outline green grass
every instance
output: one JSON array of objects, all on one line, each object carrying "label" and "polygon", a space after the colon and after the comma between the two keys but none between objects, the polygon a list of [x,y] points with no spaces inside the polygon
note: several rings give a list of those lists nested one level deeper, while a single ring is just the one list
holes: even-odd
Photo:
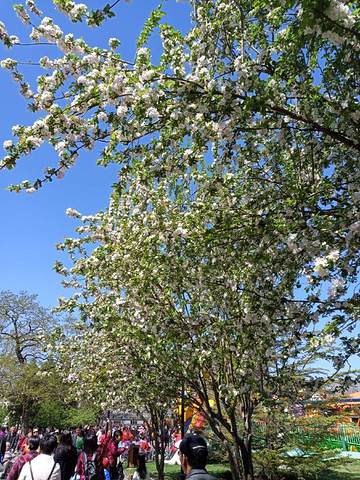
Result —
[{"label": "green grass", "polygon": [[[220,478],[221,474],[229,470],[228,466],[225,464],[216,463],[212,464],[208,464],[206,468],[209,473],[214,476]],[[178,465],[165,465],[165,478],[168,480],[177,480],[181,471],[180,466]],[[152,479],[157,479],[157,474],[155,462],[150,462],[146,465]],[[125,469],[125,475],[131,479],[132,475],[135,470],[134,468]]]},{"label": "green grass", "polygon": [[[343,467],[338,467],[318,476],[316,479],[312,478],[308,480],[360,480],[360,461],[355,461]],[[223,473],[229,470],[228,466],[225,464],[213,463],[215,464],[208,464],[207,469],[210,474],[220,478]],[[176,465],[165,465],[165,476],[166,480],[176,480],[179,478],[180,470],[180,466]],[[157,478],[155,462],[151,462],[147,464],[147,468],[151,475],[152,480]],[[131,479],[132,475],[135,470],[134,468],[130,469],[125,469],[126,478]],[[290,480],[291,476],[288,477]]]}]

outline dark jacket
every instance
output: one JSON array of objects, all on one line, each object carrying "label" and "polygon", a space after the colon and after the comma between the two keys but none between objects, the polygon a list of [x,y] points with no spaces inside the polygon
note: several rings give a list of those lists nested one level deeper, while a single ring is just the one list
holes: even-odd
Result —
[{"label": "dark jacket", "polygon": [[217,480],[216,478],[212,476],[204,469],[192,469],[189,473],[185,478],[185,480]]},{"label": "dark jacket", "polygon": [[6,446],[5,436],[0,436],[0,457],[4,457],[3,456],[5,452]]},{"label": "dark jacket", "polygon": [[18,449],[17,448],[19,440],[19,434],[15,433],[16,434],[12,435],[9,433],[5,436],[5,442],[9,442],[10,444],[10,449],[14,451]]}]

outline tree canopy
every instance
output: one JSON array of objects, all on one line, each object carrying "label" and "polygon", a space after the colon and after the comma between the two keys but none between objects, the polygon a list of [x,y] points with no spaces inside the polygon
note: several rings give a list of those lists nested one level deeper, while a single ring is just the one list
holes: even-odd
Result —
[{"label": "tree canopy", "polygon": [[52,388],[53,378],[48,377],[45,388],[44,377],[41,373],[41,368],[45,364],[47,356],[45,351],[46,345],[46,340],[56,326],[56,317],[51,314],[48,309],[41,307],[37,301],[37,296],[22,292],[15,294],[9,291],[0,291],[0,374],[3,400],[9,404],[9,413],[27,430],[31,415],[42,400],[55,393]]}]

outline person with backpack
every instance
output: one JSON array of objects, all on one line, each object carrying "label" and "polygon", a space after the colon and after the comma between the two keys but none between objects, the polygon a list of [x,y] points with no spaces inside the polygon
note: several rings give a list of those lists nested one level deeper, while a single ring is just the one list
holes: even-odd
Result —
[{"label": "person with backpack", "polygon": [[97,439],[96,435],[87,435],[84,440],[84,450],[79,456],[76,468],[76,473],[80,475],[80,480],[103,480],[103,469],[101,461],[101,456],[97,448]]}]

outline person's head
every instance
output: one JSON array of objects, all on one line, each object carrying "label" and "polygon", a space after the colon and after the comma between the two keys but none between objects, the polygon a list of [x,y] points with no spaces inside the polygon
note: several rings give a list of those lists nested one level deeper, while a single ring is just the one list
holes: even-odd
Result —
[{"label": "person's head", "polygon": [[5,451],[9,451],[10,449],[10,442],[6,442],[5,447]]},{"label": "person's head", "polygon": [[33,434],[32,429],[29,429],[27,434],[28,435],[26,436],[30,438],[32,435]]},{"label": "person's head", "polygon": [[139,454],[137,461],[137,466],[138,464],[137,471],[141,479],[145,479],[146,477],[147,472],[146,465],[146,456],[143,454]]},{"label": "person's head", "polygon": [[10,433],[11,435],[15,435],[17,430],[15,426],[11,426],[10,429]]},{"label": "person's head", "polygon": [[34,427],[32,432],[33,436],[37,436],[39,435],[39,431],[38,428]]},{"label": "person's head", "polygon": [[122,438],[122,434],[121,430],[116,430],[113,435],[114,442],[118,444],[121,440]]},{"label": "person's head", "polygon": [[81,425],[79,424],[78,424],[75,429],[75,432],[78,437],[83,436],[83,430]]},{"label": "person's head", "polygon": [[30,436],[27,441],[27,444],[28,450],[32,450],[33,451],[37,450],[39,446],[40,440],[39,436]]},{"label": "person's head", "polygon": [[57,447],[57,439],[55,435],[47,434],[45,434],[41,441],[40,446],[41,452],[45,454],[50,455],[54,452]]},{"label": "person's head", "polygon": [[64,430],[60,435],[59,443],[63,444],[64,445],[72,445],[72,439],[71,434],[68,430]]},{"label": "person's head", "polygon": [[204,438],[200,435],[196,433],[190,433],[184,437],[180,444],[179,448],[180,452],[180,459],[183,469],[186,474],[193,469],[204,469],[206,465],[208,453],[207,444]]},{"label": "person's head", "polygon": [[92,453],[96,451],[97,447],[97,439],[95,435],[87,435],[84,440],[84,443],[83,448],[86,453]]}]

